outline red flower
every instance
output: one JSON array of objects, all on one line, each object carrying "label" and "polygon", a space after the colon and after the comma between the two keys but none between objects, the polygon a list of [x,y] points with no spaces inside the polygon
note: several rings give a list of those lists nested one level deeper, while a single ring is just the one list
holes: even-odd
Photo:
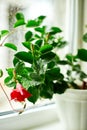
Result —
[{"label": "red flower", "polygon": [[31,94],[24,88],[23,87],[21,84],[17,83],[16,87],[17,88],[13,90],[10,95],[11,96],[11,100],[19,101],[20,102],[25,101],[25,98],[27,98],[31,97]]}]

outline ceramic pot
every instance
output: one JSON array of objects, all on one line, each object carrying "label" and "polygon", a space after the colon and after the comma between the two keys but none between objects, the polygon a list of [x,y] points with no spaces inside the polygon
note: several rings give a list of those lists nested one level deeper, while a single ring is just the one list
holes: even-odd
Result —
[{"label": "ceramic pot", "polygon": [[57,107],[57,108],[58,118],[59,116],[61,123],[62,121],[62,126],[63,130],[87,130],[87,90],[81,90],[71,89],[67,89],[67,91],[63,94],[60,95],[56,94],[54,96]]}]

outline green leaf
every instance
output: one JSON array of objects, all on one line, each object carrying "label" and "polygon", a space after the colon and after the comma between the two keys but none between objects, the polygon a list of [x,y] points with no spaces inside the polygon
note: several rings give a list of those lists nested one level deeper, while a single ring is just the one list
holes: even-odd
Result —
[{"label": "green leaf", "polygon": [[57,42],[57,47],[60,48],[64,48],[67,44],[67,42],[62,40]]},{"label": "green leaf", "polygon": [[46,71],[46,78],[50,77],[49,78],[49,80],[58,80],[59,77],[60,79],[60,68],[53,68],[51,69]]},{"label": "green leaf", "polygon": [[71,74],[71,70],[67,70],[67,75],[70,76],[71,76],[72,72]]},{"label": "green leaf", "polygon": [[28,72],[30,73],[34,71],[31,67],[25,67]]},{"label": "green leaf", "polygon": [[44,21],[43,20],[47,17],[42,15],[38,17],[38,20]]},{"label": "green leaf", "polygon": [[17,13],[16,16],[17,21],[18,20],[23,19],[24,21],[24,17],[23,13]]},{"label": "green leaf", "polygon": [[[71,63],[74,61],[75,62],[77,58],[77,56],[75,56],[69,53],[70,54],[66,54],[66,56],[67,60]],[[68,63],[68,62],[67,61],[67,63]]]},{"label": "green leaf", "polygon": [[81,80],[84,80],[82,79],[87,78],[87,74],[86,74],[83,72],[81,72],[80,75]]},{"label": "green leaf", "polygon": [[83,61],[87,62],[87,50],[85,49],[79,49],[78,52],[77,56],[79,56],[77,57]]},{"label": "green leaf", "polygon": [[41,81],[41,76],[36,73],[31,73],[30,75],[31,79],[35,80],[36,81]]},{"label": "green leaf", "polygon": [[35,28],[35,31],[42,33],[46,32],[45,31],[45,27],[46,28],[44,25],[43,27],[39,27]]},{"label": "green leaf", "polygon": [[3,45],[16,51],[17,51],[17,46],[12,43],[6,43]]},{"label": "green leaf", "polygon": [[33,35],[31,31],[28,31],[25,35],[26,42],[27,41],[28,41],[32,38],[32,34]]},{"label": "green leaf", "polygon": [[41,55],[41,58],[46,60],[49,61],[53,59],[54,57],[55,59],[56,54],[52,52],[47,52],[49,53],[45,53]]},{"label": "green leaf", "polygon": [[16,73],[21,73],[19,72],[23,71],[24,67],[24,63],[20,61],[21,62],[19,62],[15,65],[15,69]]},{"label": "green leaf", "polygon": [[59,59],[58,64],[63,65],[67,65],[69,63],[65,60],[60,60]]},{"label": "green leaf", "polygon": [[25,67],[25,64],[22,62],[18,62],[15,67],[15,71],[18,76],[20,75],[21,77],[17,77],[22,79],[20,80],[23,80],[22,77],[24,78],[25,78],[26,81],[29,80],[29,76],[32,71],[33,73],[33,69],[29,67]]},{"label": "green leaf", "polygon": [[35,20],[29,20],[26,25],[26,27],[36,27],[40,24]]},{"label": "green leaf", "polygon": [[18,19],[16,23],[15,21],[14,28],[25,24],[25,23],[24,19],[20,19],[19,21]]},{"label": "green leaf", "polygon": [[5,70],[7,71],[9,76],[12,77],[13,75],[14,68],[9,68]]},{"label": "green leaf", "polygon": [[[53,41],[52,46],[62,49],[60,48],[64,48],[67,44],[67,41],[64,40],[63,37],[59,37],[56,41]],[[54,38],[53,37],[53,39],[54,39]]]},{"label": "green leaf", "polygon": [[53,61],[52,61],[47,64],[47,68],[51,69],[52,68],[55,66],[55,62]]},{"label": "green leaf", "polygon": [[31,50],[31,42],[25,41],[27,42],[22,42],[23,46],[30,50]]},{"label": "green leaf", "polygon": [[1,37],[2,37],[8,34],[10,32],[7,30],[1,30],[0,35],[1,33]]},{"label": "green leaf", "polygon": [[45,18],[45,16],[39,16],[39,17],[33,20],[28,20],[27,25],[26,23],[26,27],[36,27],[40,25],[43,21]]},{"label": "green leaf", "polygon": [[28,89],[30,85],[30,81],[29,78],[23,77],[25,76],[20,76],[20,78],[18,78],[18,81],[22,84],[25,89]]},{"label": "green leaf", "polygon": [[53,49],[52,45],[47,44],[45,45],[40,48],[40,52],[42,53],[46,53],[52,50]]},{"label": "green leaf", "polygon": [[56,27],[52,27],[51,30],[53,30],[49,33],[52,35],[59,33],[63,32],[62,31],[60,28]]},{"label": "green leaf", "polygon": [[77,64],[73,66],[73,70],[77,72],[80,72],[81,71],[81,67],[80,64]]},{"label": "green leaf", "polygon": [[64,81],[63,80],[60,84],[59,82],[54,83],[53,89],[54,93],[59,93],[60,94],[64,93],[67,88],[68,88],[68,84]]},{"label": "green leaf", "polygon": [[24,60],[22,61],[27,62],[31,64],[33,63],[33,57],[31,53],[30,52],[26,52],[22,51],[15,54],[15,56],[21,60]]},{"label": "green leaf", "polygon": [[36,45],[40,48],[43,42],[42,40],[38,40],[35,42],[35,46]]},{"label": "green leaf", "polygon": [[14,56],[13,61],[13,65],[15,66],[19,61],[19,59],[18,58]]},{"label": "green leaf", "polygon": [[83,41],[87,43],[87,34],[86,32],[83,36]]},{"label": "green leaf", "polygon": [[40,93],[39,95],[39,91],[38,86],[32,86],[28,88],[28,91],[33,95],[29,98],[27,99],[31,102],[34,103],[38,100]]},{"label": "green leaf", "polygon": [[40,16],[35,20],[37,20],[39,25],[41,25],[41,24],[46,17],[47,16],[42,16],[44,15]]},{"label": "green leaf", "polygon": [[51,83],[46,84],[45,82],[45,84],[41,84],[40,96],[45,99],[51,99],[53,95],[53,83],[49,82]]},{"label": "green leaf", "polygon": [[37,34],[33,35],[36,36],[34,37],[39,39],[41,37]]},{"label": "green leaf", "polygon": [[9,87],[14,87],[15,89],[16,84],[13,80],[12,77],[8,76],[9,77],[5,78],[4,83]]},{"label": "green leaf", "polygon": [[0,68],[0,79],[3,75],[3,72]]}]

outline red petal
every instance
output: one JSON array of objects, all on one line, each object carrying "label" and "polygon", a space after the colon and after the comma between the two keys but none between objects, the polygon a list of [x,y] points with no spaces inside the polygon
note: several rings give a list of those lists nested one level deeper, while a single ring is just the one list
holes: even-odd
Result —
[{"label": "red petal", "polygon": [[21,84],[17,83],[17,85],[16,89],[13,90],[10,95],[11,96],[11,100],[19,101],[20,102],[25,101],[25,98],[28,98],[32,96],[25,88],[23,88]]},{"label": "red petal", "polygon": [[18,90],[21,94],[22,96],[23,94],[24,98],[28,98],[32,96],[32,94],[31,94],[24,88],[23,87],[21,84],[17,83],[17,88],[16,86],[17,92]]},{"label": "red petal", "polygon": [[17,90],[13,90],[10,95],[11,96],[11,100],[19,101],[20,102],[25,100],[24,96],[20,94],[20,92],[15,91]]}]

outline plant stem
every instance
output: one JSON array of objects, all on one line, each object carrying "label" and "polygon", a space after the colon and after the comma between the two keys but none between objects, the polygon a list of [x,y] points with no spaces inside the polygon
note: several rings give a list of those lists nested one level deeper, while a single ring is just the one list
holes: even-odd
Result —
[{"label": "plant stem", "polygon": [[8,34],[3,40],[0,45],[1,47],[3,45],[5,41],[10,35],[16,31],[14,28],[9,34],[8,32]]}]

